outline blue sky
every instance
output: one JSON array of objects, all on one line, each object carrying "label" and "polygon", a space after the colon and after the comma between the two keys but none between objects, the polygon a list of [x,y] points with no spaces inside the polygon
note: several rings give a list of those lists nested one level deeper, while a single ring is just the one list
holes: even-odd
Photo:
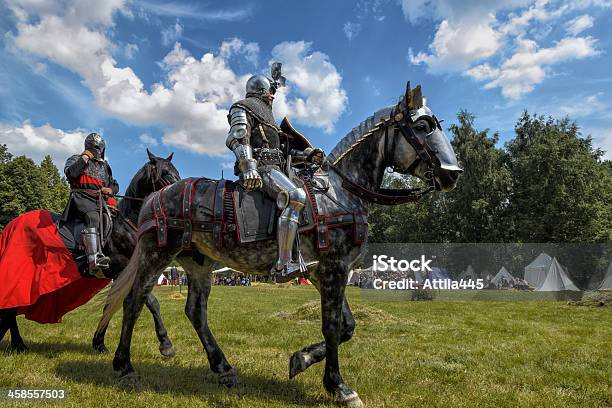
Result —
[{"label": "blue sky", "polygon": [[271,60],[282,61],[289,85],[277,99],[275,109],[279,121],[285,113],[317,145],[329,152],[341,137],[378,108],[396,102],[407,81],[422,84],[431,109],[449,125],[461,108],[476,114],[478,127],[499,131],[503,141],[512,136],[514,123],[524,109],[558,117],[568,114],[605,150],[612,151],[612,56],[612,0],[562,1],[511,0],[506,2],[483,0],[405,0],[281,2],[236,1],[232,2],[109,0],[96,2],[83,0],[4,0],[0,2],[1,57],[0,62],[0,143],[6,143],[11,151],[38,159],[49,153],[59,165],[71,154],[80,152],[84,135],[93,130],[102,132],[108,141],[108,158],[123,189],[146,158],[145,145],[160,156],[175,151],[175,162],[183,177],[231,175],[231,156],[224,149],[226,110],[232,101],[241,97],[246,79],[252,73],[268,72]]}]

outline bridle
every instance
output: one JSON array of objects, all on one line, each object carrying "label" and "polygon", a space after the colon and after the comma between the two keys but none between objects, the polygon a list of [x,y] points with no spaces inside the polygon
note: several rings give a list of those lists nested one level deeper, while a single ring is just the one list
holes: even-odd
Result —
[{"label": "bridle", "polygon": [[163,177],[159,170],[158,163],[150,163],[147,169],[147,177],[151,180],[152,186],[152,191],[157,191],[169,185],[173,184],[173,182]]},{"label": "bridle", "polygon": [[[356,183],[340,170],[336,164],[326,161],[325,163],[337,173],[342,180],[342,187],[363,200],[383,205],[396,205],[409,202],[415,202],[420,200],[424,196],[435,189],[435,181],[434,174],[435,162],[430,149],[416,134],[410,125],[412,123],[409,106],[402,108],[402,101],[392,110],[388,119],[384,119],[380,125],[382,131],[384,131],[385,147],[385,152],[394,152],[397,133],[401,133],[402,137],[412,146],[417,155],[417,160],[414,161],[407,170],[411,172],[421,163],[426,163],[427,169],[424,174],[424,178],[428,181],[429,185],[425,188],[407,189],[394,189],[378,188],[375,192],[369,189]],[[389,139],[389,127],[395,125],[391,148],[387,151],[387,146]]]}]

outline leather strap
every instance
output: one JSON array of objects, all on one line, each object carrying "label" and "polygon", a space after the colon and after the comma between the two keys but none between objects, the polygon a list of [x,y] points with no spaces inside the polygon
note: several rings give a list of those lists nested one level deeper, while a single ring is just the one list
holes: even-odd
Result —
[{"label": "leather strap", "polygon": [[328,162],[329,166],[342,178],[342,187],[353,194],[366,201],[384,205],[396,205],[420,200],[423,196],[433,190],[433,186],[426,189],[378,189],[378,191],[373,191],[359,185],[352,181],[337,167],[331,163]]},{"label": "leather strap", "polygon": [[216,242],[219,249],[223,247],[223,229],[225,224],[224,221],[224,207],[226,180],[222,179],[217,182],[215,193],[214,210],[214,215],[215,227],[213,230],[213,238],[214,242]]},{"label": "leather strap", "polygon": [[163,189],[156,193],[155,193],[152,204],[153,208],[154,216],[156,221],[157,227],[157,234],[158,246],[163,247],[167,245],[167,232],[166,217],[163,210],[162,199],[162,195],[166,188]]},{"label": "leather strap", "polygon": [[182,238],[182,248],[188,248],[191,246],[192,234],[191,207],[192,203],[193,191],[194,187],[193,178],[189,178],[184,189],[183,194],[182,215],[184,222],[184,230]]}]

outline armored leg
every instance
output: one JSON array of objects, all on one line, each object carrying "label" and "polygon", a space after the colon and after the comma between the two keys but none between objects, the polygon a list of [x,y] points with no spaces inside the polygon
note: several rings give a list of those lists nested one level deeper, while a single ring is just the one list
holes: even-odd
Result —
[{"label": "armored leg", "polygon": [[100,239],[96,228],[87,228],[82,231],[83,241],[88,262],[89,268],[90,275],[100,278],[105,278],[102,269],[109,268],[110,259],[101,252]]},{"label": "armored leg", "polygon": [[275,196],[278,208],[282,210],[277,227],[278,253],[278,258],[272,272],[280,273],[283,277],[299,271],[299,262],[292,261],[292,251],[297,233],[299,218],[305,205],[306,195],[304,191],[293,183],[285,174],[273,168],[264,178],[264,184],[268,184],[265,188],[270,195]]}]

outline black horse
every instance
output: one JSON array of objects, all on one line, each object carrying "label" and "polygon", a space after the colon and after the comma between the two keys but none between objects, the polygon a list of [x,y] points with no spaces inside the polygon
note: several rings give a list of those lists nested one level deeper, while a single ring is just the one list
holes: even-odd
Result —
[{"label": "black horse", "polygon": [[[171,162],[172,155],[165,159],[156,156],[147,150],[149,160],[134,176],[126,191],[126,198],[120,200],[117,206],[117,211],[112,211],[113,227],[103,252],[110,254],[111,261],[109,269],[105,270],[106,278],[116,279],[128,263],[137,242],[137,229],[135,225],[143,202],[147,196],[163,187],[180,180],[179,173]],[[11,337],[11,349],[24,352],[27,348],[19,332],[16,319],[17,308],[0,310],[0,341],[10,329]],[[174,356],[174,351],[161,318],[159,304],[153,294],[149,294],[146,299],[146,304],[154,318],[157,336],[160,342],[160,352],[165,356]],[[92,343],[94,349],[101,353],[108,352],[104,344],[105,325],[96,331]],[[51,214],[54,219],[59,219],[59,214]],[[19,274],[14,274],[17,279]]]},{"label": "black horse", "polygon": [[[419,92],[409,90],[397,105],[380,110],[345,137],[329,155],[322,169],[317,170],[311,177],[325,179],[325,167],[329,172],[329,187],[313,190],[320,220],[337,213],[367,216],[370,201],[392,205],[418,198],[423,191],[387,190],[380,188],[386,168],[390,167],[401,173],[414,175],[429,182],[429,190],[447,191],[453,188],[462,170],[458,167],[455,155],[435,116],[423,103]],[[326,252],[321,252],[317,234],[301,234],[301,252],[307,264],[318,263],[308,271],[321,296],[323,342],[314,344],[294,353],[290,360],[290,379],[315,363],[325,360],[324,385],[337,402],[349,406],[363,406],[359,396],[344,382],[339,369],[338,346],[353,336],[355,323],[344,293],[349,271],[360,262],[364,252],[364,240],[358,241],[356,224],[346,228],[328,229]],[[237,383],[236,371],[229,363],[210,330],[207,320],[207,302],[211,287],[211,269],[216,262],[247,273],[267,274],[276,259],[276,247],[267,240],[241,245],[234,235],[226,237],[223,251],[217,245],[214,232],[200,231],[194,227],[190,240],[197,255],[190,264],[184,264],[189,280],[189,290],[185,311],[205,348],[211,368],[223,385],[232,386]],[[123,321],[121,337],[113,362],[114,369],[138,381],[130,357],[131,338],[135,323],[159,273],[179,254],[184,244],[185,235],[183,230],[167,230],[167,246],[159,248],[157,234],[147,233],[142,235],[127,268],[114,283],[109,293],[102,323],[106,322],[123,304]],[[191,180],[183,180],[167,188],[159,199],[169,217],[180,217],[183,210],[183,192]],[[201,209],[210,208],[213,195],[199,185],[194,191],[192,217],[198,221],[211,219],[210,213]],[[154,217],[152,206],[156,194],[147,200],[139,218],[140,224]]]}]

